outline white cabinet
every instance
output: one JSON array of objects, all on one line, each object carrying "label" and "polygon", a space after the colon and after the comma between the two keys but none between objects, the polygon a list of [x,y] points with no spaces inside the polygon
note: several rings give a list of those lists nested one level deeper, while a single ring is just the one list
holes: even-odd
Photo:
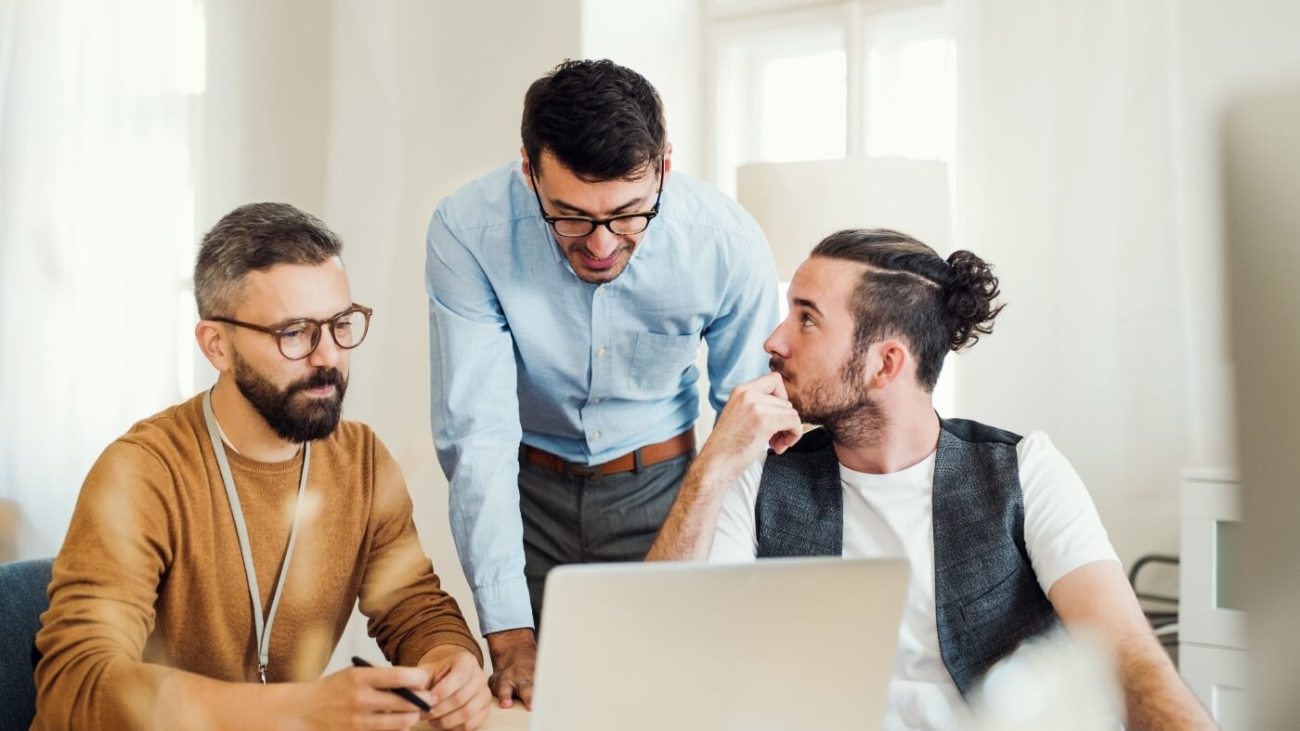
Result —
[{"label": "white cabinet", "polygon": [[1179,662],[1181,675],[1225,731],[1244,731],[1248,728],[1247,707],[1246,615],[1243,609],[1242,564],[1243,532],[1238,479],[1232,471],[1199,469],[1183,471],[1181,490],[1181,535],[1179,633]]}]

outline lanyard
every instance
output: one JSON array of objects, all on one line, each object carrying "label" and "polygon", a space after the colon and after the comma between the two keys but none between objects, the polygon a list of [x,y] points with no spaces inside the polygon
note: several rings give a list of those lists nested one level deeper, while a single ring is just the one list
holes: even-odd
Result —
[{"label": "lanyard", "polygon": [[261,683],[266,684],[271,630],[289,568],[302,515],[302,498],[307,484],[311,444],[304,443],[300,482],[295,507],[294,518],[284,559],[268,613],[264,622],[260,605],[260,594],[245,520],[219,430],[211,405],[210,391],[204,395],[203,408],[207,427],[231,509],[238,537],[250,594],[258,651],[258,675]]}]

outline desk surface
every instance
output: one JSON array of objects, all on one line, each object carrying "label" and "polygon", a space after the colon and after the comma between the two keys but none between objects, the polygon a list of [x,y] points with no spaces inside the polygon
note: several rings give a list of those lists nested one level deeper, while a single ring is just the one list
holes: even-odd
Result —
[{"label": "desk surface", "polygon": [[[480,731],[527,731],[531,716],[519,703],[509,709],[501,709],[494,703],[486,723],[477,730]],[[414,727],[415,731],[431,731],[431,727],[424,722]]]}]

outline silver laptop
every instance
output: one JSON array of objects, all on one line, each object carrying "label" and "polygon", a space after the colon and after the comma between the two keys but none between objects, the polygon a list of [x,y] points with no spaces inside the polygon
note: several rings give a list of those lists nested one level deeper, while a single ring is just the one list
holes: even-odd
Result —
[{"label": "silver laptop", "polygon": [[857,731],[880,728],[896,651],[901,612],[908,580],[908,566],[903,560],[852,560],[834,558],[768,560],[742,564],[667,563],[566,566],[550,572],[546,585],[531,728],[535,731]]}]

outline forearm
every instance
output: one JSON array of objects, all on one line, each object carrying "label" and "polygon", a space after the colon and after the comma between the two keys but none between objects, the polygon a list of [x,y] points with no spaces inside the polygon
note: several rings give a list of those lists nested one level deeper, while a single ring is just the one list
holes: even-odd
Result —
[{"label": "forearm", "polygon": [[178,731],[211,731],[219,729],[240,729],[244,731],[281,731],[291,727],[294,714],[306,710],[293,700],[305,685],[301,683],[280,683],[266,684],[224,682],[186,672],[175,671],[168,674],[159,688],[153,707],[150,729],[174,729]]},{"label": "forearm", "polygon": [[725,490],[730,481],[719,478],[702,458],[696,462],[689,471],[660,531],[646,557],[646,561],[683,560],[702,560],[708,557]]},{"label": "forearm", "polygon": [[130,731],[151,731],[155,729],[206,731],[213,729],[273,729],[291,691],[291,684],[260,685],[224,682],[154,664],[122,659],[103,661],[82,657],[42,684],[34,729],[109,728]]},{"label": "forearm", "polygon": [[1177,674],[1170,659],[1156,639],[1119,565],[1110,561],[1098,561],[1077,568],[1057,581],[1051,588],[1049,598],[1068,630],[1080,629],[1095,634],[1106,642],[1116,661],[1116,671],[1125,695],[1127,722],[1128,731],[1202,730],[1216,728],[1209,716]]},{"label": "forearm", "polygon": [[120,728],[129,730],[150,728],[155,701],[166,669],[84,648],[78,645],[57,646],[46,643],[41,649],[45,654],[37,668],[35,676],[37,695],[35,731],[76,728]]},{"label": "forearm", "polygon": [[485,636],[494,665],[498,664],[500,658],[512,653],[535,647],[536,643],[536,636],[533,628],[520,628],[490,633]]},{"label": "forearm", "polygon": [[1197,731],[1217,729],[1208,713],[1182,681],[1168,657],[1153,639],[1120,654],[1120,672],[1125,692],[1126,710],[1126,728],[1130,731]]},{"label": "forearm", "polygon": [[[799,416],[788,401],[779,374],[771,373],[737,387],[732,393],[710,436],[691,467],[660,531],[647,556],[647,560],[708,559],[718,536],[724,536],[736,556],[754,557],[752,500],[746,509],[743,494],[747,484],[758,485],[763,454],[770,448],[779,454],[798,441],[801,432]],[[738,510],[724,509],[731,495],[743,506]]]}]

